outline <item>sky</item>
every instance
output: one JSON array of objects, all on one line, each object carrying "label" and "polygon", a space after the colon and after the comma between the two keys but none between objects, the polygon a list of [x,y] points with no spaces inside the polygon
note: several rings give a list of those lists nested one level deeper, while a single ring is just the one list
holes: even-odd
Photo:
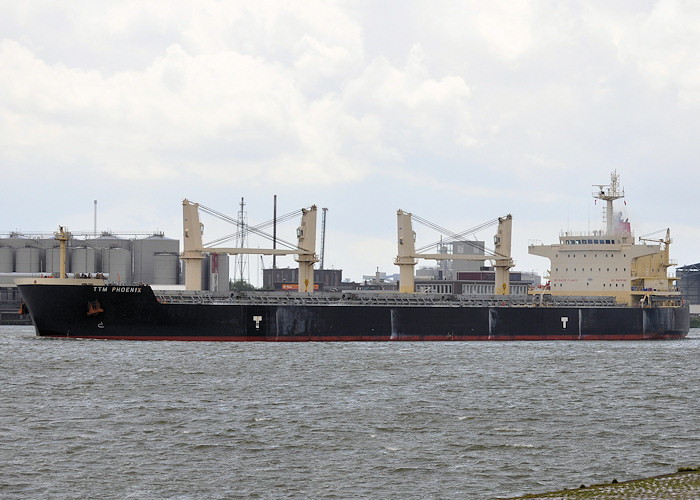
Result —
[{"label": "sky", "polygon": [[[243,197],[247,221],[252,225],[272,219],[274,194],[278,200],[278,215],[315,205],[326,210],[325,268],[343,269],[343,277],[357,280],[376,271],[396,273],[396,210],[403,209],[457,233],[510,213],[513,217],[512,254],[518,270],[546,273],[550,261],[527,253],[529,243],[556,244],[561,230],[583,231],[603,228],[602,204],[592,199],[593,185],[609,183],[612,170],[618,173],[627,198],[617,205],[637,236],[663,237],[662,230],[672,229],[671,257],[681,265],[700,263],[700,237],[697,159],[700,155],[700,3],[680,0],[502,1],[213,1],[80,1],[0,0],[0,164],[3,187],[0,232],[55,232],[60,224],[75,233],[94,231],[97,199],[97,230],[121,234],[163,231],[167,237],[182,239],[182,199],[189,199],[236,218]],[[203,215],[205,243],[236,231]],[[271,257],[251,257],[246,273],[254,284]],[[439,240],[440,235],[415,224],[417,247]],[[278,226],[278,237],[292,242],[299,219]],[[490,244],[495,228],[472,236]],[[267,247],[269,242],[250,238],[251,247]],[[283,257],[277,265],[294,267],[292,257]],[[419,267],[436,263],[421,259]]]}]

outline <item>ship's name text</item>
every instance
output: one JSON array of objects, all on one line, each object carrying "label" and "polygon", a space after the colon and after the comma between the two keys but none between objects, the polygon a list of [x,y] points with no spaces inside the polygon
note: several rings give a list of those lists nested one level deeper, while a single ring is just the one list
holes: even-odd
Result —
[{"label": "ship's name text", "polygon": [[93,286],[93,290],[96,292],[102,292],[125,293],[141,293],[141,287],[133,286]]}]

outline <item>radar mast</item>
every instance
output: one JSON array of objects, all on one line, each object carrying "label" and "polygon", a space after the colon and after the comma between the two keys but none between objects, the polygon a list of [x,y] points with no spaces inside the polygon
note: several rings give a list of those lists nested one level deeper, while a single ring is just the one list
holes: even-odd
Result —
[{"label": "radar mast", "polygon": [[598,187],[598,191],[593,193],[593,197],[599,199],[606,201],[605,219],[607,224],[607,235],[614,235],[613,220],[613,201],[624,197],[624,188],[620,189],[619,176],[615,170],[611,174],[611,178],[610,185],[593,185]]}]

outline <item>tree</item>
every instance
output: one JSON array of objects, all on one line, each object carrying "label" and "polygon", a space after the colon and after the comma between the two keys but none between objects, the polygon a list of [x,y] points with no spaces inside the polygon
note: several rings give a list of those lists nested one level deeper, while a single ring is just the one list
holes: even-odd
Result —
[{"label": "tree", "polygon": [[257,289],[253,285],[243,280],[234,281],[230,279],[229,284],[229,291],[251,291]]}]

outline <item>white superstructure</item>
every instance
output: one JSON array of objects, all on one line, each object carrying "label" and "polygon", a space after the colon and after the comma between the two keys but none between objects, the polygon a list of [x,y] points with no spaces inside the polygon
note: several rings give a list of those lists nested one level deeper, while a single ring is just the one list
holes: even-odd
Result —
[{"label": "white superstructure", "polygon": [[632,304],[649,300],[651,295],[676,298],[680,295],[673,285],[674,278],[668,276],[667,270],[672,264],[669,258],[670,231],[666,230],[666,239],[655,240],[653,245],[640,238],[640,243],[635,243],[629,222],[616,215],[613,210],[613,201],[624,197],[624,190],[620,189],[618,173],[612,172],[610,185],[595,185],[598,189],[593,193],[594,197],[606,202],[605,217],[606,229],[587,232],[562,232],[556,245],[530,245],[528,250],[530,254],[548,258],[551,262],[548,293],[563,295],[613,295],[618,301]]}]

